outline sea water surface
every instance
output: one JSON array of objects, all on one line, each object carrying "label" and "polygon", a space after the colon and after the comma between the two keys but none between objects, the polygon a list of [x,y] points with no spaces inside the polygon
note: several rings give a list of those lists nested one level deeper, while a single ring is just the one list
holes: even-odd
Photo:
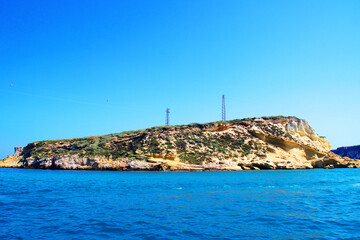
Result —
[{"label": "sea water surface", "polygon": [[0,169],[0,239],[360,239],[360,169],[304,170],[280,171],[203,172],[135,172],[89,171],[34,170],[28,169]]}]

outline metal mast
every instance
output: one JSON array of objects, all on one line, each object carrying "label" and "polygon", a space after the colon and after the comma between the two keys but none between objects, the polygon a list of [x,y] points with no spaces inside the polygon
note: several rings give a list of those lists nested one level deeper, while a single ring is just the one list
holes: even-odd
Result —
[{"label": "metal mast", "polygon": [[169,113],[170,115],[170,110],[168,107],[166,110],[166,125],[169,126],[170,122],[170,118]]},{"label": "metal mast", "polygon": [[225,95],[222,95],[222,121],[226,121],[226,115],[225,100]]}]

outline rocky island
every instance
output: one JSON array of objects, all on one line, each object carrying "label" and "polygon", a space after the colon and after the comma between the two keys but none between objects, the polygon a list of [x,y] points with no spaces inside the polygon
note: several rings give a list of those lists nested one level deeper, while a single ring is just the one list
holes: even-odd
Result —
[{"label": "rocky island", "polygon": [[164,126],[135,131],[131,131],[114,134],[81,138],[50,140],[31,143],[23,148],[19,147],[15,149],[15,154],[0,161],[0,167],[38,168],[49,169],[125,170],[180,171],[226,170],[291,169],[334,168],[360,167],[360,161],[340,156],[332,152],[329,142],[323,137],[318,136],[312,127],[305,120],[294,117],[286,117],[279,116],[275,117],[248,118],[222,122],[214,122],[202,124],[195,123],[181,126]]}]

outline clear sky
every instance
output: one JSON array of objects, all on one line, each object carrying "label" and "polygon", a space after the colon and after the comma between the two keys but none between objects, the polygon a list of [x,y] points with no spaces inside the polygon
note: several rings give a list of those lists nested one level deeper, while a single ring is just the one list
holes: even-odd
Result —
[{"label": "clear sky", "polygon": [[201,123],[221,120],[221,95],[226,94],[227,110],[227,119],[276,115],[295,116],[306,119],[320,135],[327,137],[333,147],[360,144],[360,115],[359,111],[360,69],[360,1],[315,1],[257,1],[221,1],[201,0],[161,1],[72,1],[11,0],[0,2],[0,158],[13,154],[13,146],[26,146],[29,142],[51,139],[91,136],[164,125],[166,107],[171,109],[171,124],[176,125],[197,122]]}]

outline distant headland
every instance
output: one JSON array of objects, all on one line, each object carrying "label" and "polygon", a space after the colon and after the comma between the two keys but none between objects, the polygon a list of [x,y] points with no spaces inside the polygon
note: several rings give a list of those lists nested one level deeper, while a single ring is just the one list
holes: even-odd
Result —
[{"label": "distant headland", "polygon": [[356,159],[360,159],[360,145],[356,145],[358,146],[352,146],[340,147],[334,150],[332,150],[334,153],[339,155],[343,157],[346,157]]}]

